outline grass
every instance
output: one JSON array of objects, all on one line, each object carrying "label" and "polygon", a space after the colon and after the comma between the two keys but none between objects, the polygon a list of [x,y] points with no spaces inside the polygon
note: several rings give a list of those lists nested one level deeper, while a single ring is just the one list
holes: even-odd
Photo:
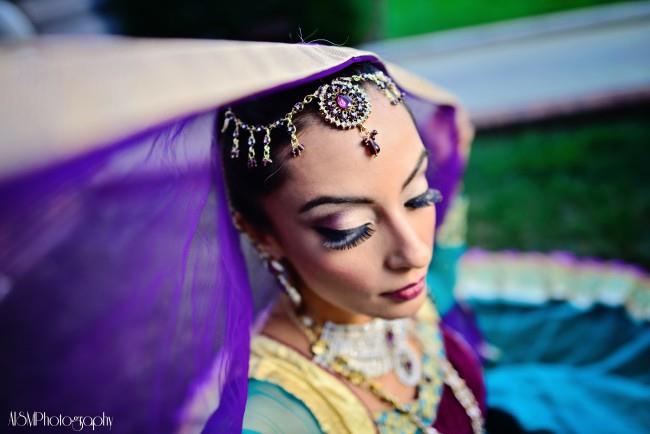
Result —
[{"label": "grass", "polygon": [[558,121],[546,124],[507,130],[479,133],[475,142],[465,179],[465,190],[470,199],[468,238],[469,245],[493,249],[511,248],[537,251],[568,250],[580,255],[622,259],[650,269],[650,151],[650,125],[647,121],[647,114],[638,111],[630,114],[607,115],[571,121]]},{"label": "grass", "polygon": [[616,2],[621,0],[503,0],[495,2],[476,0],[456,0],[452,1],[434,0],[387,0],[383,35],[388,38],[393,38],[487,23],[553,12]]}]

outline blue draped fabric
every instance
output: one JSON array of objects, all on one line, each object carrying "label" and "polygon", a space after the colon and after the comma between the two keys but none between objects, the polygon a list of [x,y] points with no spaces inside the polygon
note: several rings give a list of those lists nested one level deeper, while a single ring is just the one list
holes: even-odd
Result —
[{"label": "blue draped fabric", "polygon": [[444,322],[462,333],[484,360],[489,406],[499,408],[513,415],[526,430],[545,430],[556,433],[650,433],[650,279],[641,269],[618,262],[604,262],[592,259],[578,259],[567,253],[541,254],[524,254],[512,252],[485,252],[468,250],[461,241],[448,245],[437,245],[427,278],[430,294],[436,302]]},{"label": "blue draped fabric", "polygon": [[650,433],[650,322],[632,322],[624,308],[598,305],[583,311],[565,302],[555,301],[536,306],[499,302],[472,301],[472,305],[485,339],[501,350],[501,358],[486,369],[489,405],[502,408],[514,415],[527,430],[546,429],[556,433]]}]

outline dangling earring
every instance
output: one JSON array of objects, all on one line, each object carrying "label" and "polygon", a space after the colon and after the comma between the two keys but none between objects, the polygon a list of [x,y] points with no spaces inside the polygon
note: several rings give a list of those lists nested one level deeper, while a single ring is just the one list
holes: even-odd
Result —
[{"label": "dangling earring", "polygon": [[279,282],[296,308],[300,307],[302,302],[302,298],[299,292],[290,282],[287,271],[283,264],[279,261],[272,258],[248,232],[246,231],[241,223],[240,216],[237,212],[232,212],[232,220],[236,229],[247,238],[250,244],[260,257],[266,264],[268,270]]},{"label": "dangling earring", "polygon": [[280,283],[283,288],[296,308],[300,306],[302,302],[301,296],[297,289],[291,284],[288,278],[288,274],[286,269],[280,261],[267,257],[265,258],[269,270],[276,278]]}]

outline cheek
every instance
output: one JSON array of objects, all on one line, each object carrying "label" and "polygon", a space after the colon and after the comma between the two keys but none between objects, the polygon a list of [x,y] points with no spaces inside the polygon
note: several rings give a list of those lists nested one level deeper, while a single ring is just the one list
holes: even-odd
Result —
[{"label": "cheek", "polygon": [[437,215],[435,206],[431,206],[421,210],[422,212],[418,215],[415,223],[417,226],[418,235],[422,241],[427,243],[432,250],[435,240],[435,231],[437,219]]},{"label": "cheek", "polygon": [[377,247],[374,236],[357,246],[347,250],[332,250],[323,247],[320,236],[308,228],[293,227],[278,230],[278,236],[286,257],[306,286],[331,302],[338,304],[354,297],[372,294],[380,283],[383,261],[381,257],[381,249]]},{"label": "cheek", "polygon": [[382,262],[376,249],[370,248],[372,244],[372,238],[361,245],[352,249],[339,251],[332,251],[317,245],[316,247],[298,243],[286,251],[288,259],[294,266],[307,286],[317,292],[326,292],[347,295],[371,294],[377,285],[376,281],[380,275]]}]

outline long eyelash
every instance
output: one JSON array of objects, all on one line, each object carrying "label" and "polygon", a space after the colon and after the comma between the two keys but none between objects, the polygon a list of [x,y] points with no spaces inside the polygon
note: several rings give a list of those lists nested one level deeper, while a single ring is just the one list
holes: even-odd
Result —
[{"label": "long eyelash", "polygon": [[337,250],[343,250],[350,249],[358,245],[372,236],[375,230],[370,224],[366,224],[357,228],[346,230],[339,230],[327,228],[316,228],[316,231],[320,233],[325,239],[323,246],[330,249]]},{"label": "long eyelash", "polygon": [[442,201],[442,195],[440,191],[436,189],[428,188],[426,192],[406,202],[405,205],[408,208],[415,209],[433,205]]}]

